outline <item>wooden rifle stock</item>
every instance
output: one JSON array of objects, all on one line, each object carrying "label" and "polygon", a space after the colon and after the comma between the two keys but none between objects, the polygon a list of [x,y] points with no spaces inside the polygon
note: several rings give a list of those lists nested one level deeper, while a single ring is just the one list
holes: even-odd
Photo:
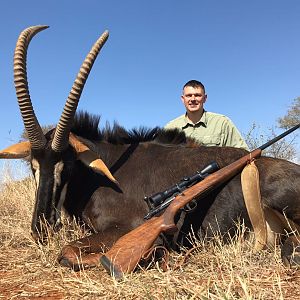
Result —
[{"label": "wooden rifle stock", "polygon": [[120,238],[105,255],[100,258],[100,262],[109,273],[117,279],[122,278],[124,273],[129,273],[134,270],[143,256],[151,247],[161,233],[166,233],[171,234],[176,232],[177,228],[174,222],[174,218],[177,212],[192,200],[211,191],[237,174],[253,159],[260,157],[263,150],[288,134],[300,127],[300,123],[292,128],[258,148],[227,166],[213,173],[198,183],[185,190],[175,198],[172,202],[166,209],[162,215],[152,218]]},{"label": "wooden rifle stock", "polygon": [[241,171],[248,161],[261,155],[261,149],[257,149],[229,165],[215,172],[207,177],[202,181],[185,190],[175,198],[162,215],[152,218],[120,238],[105,255],[100,258],[101,263],[109,273],[117,279],[122,278],[124,273],[129,273],[133,271],[147,250],[149,250],[155,241],[161,233],[166,233],[171,234],[176,232],[177,228],[174,222],[174,218],[177,212],[193,199],[200,195],[208,192],[228,180]]}]

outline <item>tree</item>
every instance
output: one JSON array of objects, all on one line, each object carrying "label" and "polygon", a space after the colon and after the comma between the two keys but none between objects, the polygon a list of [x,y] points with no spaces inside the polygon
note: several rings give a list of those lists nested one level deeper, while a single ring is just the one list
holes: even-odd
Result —
[{"label": "tree", "polygon": [[[296,159],[297,155],[295,144],[296,138],[294,134],[289,137],[285,137],[284,139],[278,141],[267,148],[263,152],[264,155],[288,160],[292,161]],[[263,144],[277,136],[278,134],[276,133],[274,128],[270,128],[263,132],[259,125],[253,123],[249,131],[245,137],[245,140],[250,150],[254,150]]]},{"label": "tree", "polygon": [[282,128],[287,129],[300,123],[300,97],[297,97],[293,102],[286,114],[286,115],[281,118],[278,119],[278,123],[280,128]]},{"label": "tree", "polygon": [[[297,138],[300,134],[296,131],[283,139],[270,146],[270,147],[263,151],[264,155],[273,157],[280,158],[292,161],[300,161],[299,148],[299,143]],[[257,124],[253,123],[249,131],[245,137],[245,139],[250,149],[251,150],[255,149],[269,140],[270,140],[279,134],[276,133],[275,127],[268,129],[268,131],[263,133],[260,128]],[[277,120],[277,127],[284,129],[288,129],[300,123],[300,97],[295,99],[285,115]]]}]

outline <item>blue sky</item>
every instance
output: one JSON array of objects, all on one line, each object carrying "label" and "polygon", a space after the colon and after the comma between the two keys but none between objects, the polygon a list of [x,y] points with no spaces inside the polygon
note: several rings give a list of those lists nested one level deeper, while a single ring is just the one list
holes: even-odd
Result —
[{"label": "blue sky", "polygon": [[13,85],[13,52],[19,33],[28,26],[44,24],[51,26],[33,38],[28,51],[28,77],[32,102],[41,125],[52,124],[57,122],[76,75],[85,56],[96,39],[107,28],[110,32],[110,37],[95,63],[82,95],[79,108],[102,115],[103,123],[117,121],[128,129],[142,125],[149,127],[161,126],[184,112],[180,97],[183,84],[190,79],[198,79],[205,84],[208,96],[206,109],[229,116],[243,134],[247,133],[254,122],[264,128],[275,126],[277,118],[284,115],[294,99],[300,95],[300,0],[254,0],[250,1],[232,0],[181,1],[176,0],[76,1],[57,0],[47,1],[1,1],[0,19],[1,29],[0,60],[0,149],[18,141],[23,128]]}]

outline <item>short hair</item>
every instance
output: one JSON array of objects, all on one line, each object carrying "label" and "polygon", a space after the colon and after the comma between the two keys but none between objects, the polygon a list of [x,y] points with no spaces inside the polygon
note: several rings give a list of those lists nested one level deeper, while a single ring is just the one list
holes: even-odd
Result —
[{"label": "short hair", "polygon": [[183,89],[188,86],[195,88],[199,88],[199,87],[203,89],[203,90],[205,94],[205,88],[203,84],[199,81],[195,80],[191,80],[186,83],[185,84],[183,87]]}]

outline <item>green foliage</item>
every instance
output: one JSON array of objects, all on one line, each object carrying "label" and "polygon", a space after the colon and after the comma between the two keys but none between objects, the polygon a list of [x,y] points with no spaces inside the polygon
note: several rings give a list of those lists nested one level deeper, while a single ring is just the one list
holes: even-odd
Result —
[{"label": "green foliage", "polygon": [[294,99],[292,104],[289,108],[286,114],[286,115],[281,118],[278,119],[278,123],[280,128],[282,128],[287,129],[300,123],[300,97],[296,97],[298,98]]},{"label": "green foliage", "polygon": [[[296,161],[300,159],[299,148],[299,135],[298,130],[283,139],[275,143],[265,150],[263,152],[264,155],[273,157],[280,158],[292,161]],[[277,132],[274,127],[266,130],[268,132],[262,130],[258,124],[253,123],[249,131],[244,138],[250,149],[253,150],[280,134],[283,131]],[[277,120],[278,127],[284,129],[288,129],[300,123],[300,96],[299,98],[294,99],[291,106],[288,109],[285,115]]]},{"label": "green foliage", "polygon": [[[297,157],[297,152],[296,148],[297,144],[297,135],[293,133],[281,140],[275,143],[263,151],[263,155],[278,158],[284,159],[292,161],[295,161]],[[252,126],[247,134],[244,138],[249,147],[250,150],[253,150],[257,148],[280,134],[281,133],[276,133],[274,128],[269,129],[263,132],[261,128],[257,124],[253,123]]]}]

